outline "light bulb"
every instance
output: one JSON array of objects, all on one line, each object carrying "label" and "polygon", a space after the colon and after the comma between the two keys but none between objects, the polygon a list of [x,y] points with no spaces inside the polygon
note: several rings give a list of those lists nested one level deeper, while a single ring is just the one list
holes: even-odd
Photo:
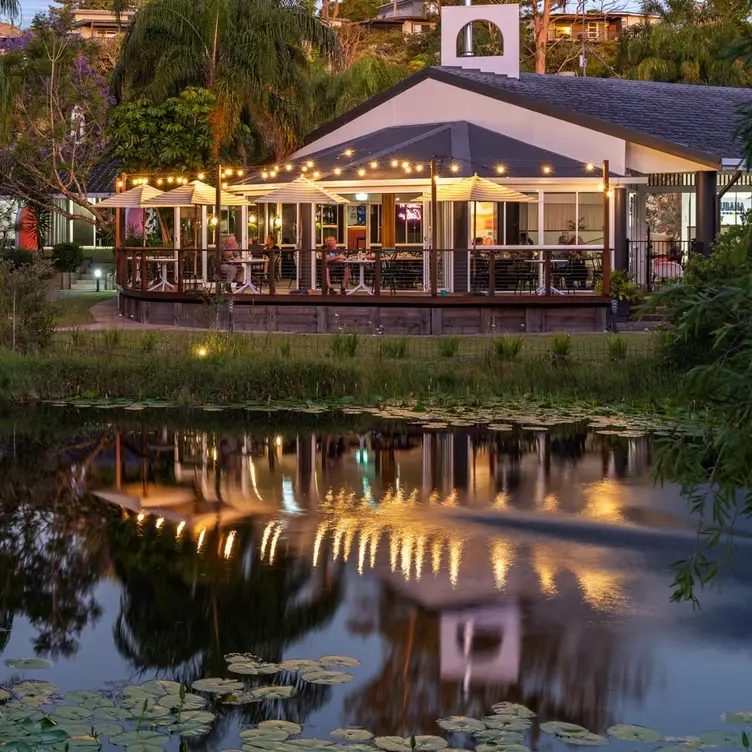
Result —
[{"label": "light bulb", "polygon": [[[244,171],[242,170],[238,170],[237,169],[236,174],[238,177],[242,177],[244,173]],[[276,166],[275,169],[276,171]]]},{"label": "light bulb", "polygon": [[415,170],[418,172],[422,172],[423,170],[423,166],[422,164],[418,164],[415,166]]},{"label": "light bulb", "polygon": [[306,163],[307,167],[311,168],[312,167],[314,166],[314,162],[312,160],[308,160]]},{"label": "light bulb", "polygon": [[344,151],[344,155],[348,157],[351,157],[353,153],[353,150],[348,148]]},{"label": "light bulb", "polygon": [[262,171],[261,175],[263,179],[267,179],[269,177],[269,173],[265,171]]},{"label": "light bulb", "polygon": [[399,165],[399,161],[395,159],[393,159],[390,164],[391,164],[392,167],[398,167]]},{"label": "light bulb", "polygon": [[160,179],[157,179],[157,185],[162,185],[163,183],[163,182],[162,178],[158,178]]},{"label": "light bulb", "polygon": [[358,170],[358,174],[361,178],[362,177],[366,175],[366,170],[362,168]]},{"label": "light bulb", "polygon": [[301,167],[301,171],[304,173],[306,172],[308,168],[306,167],[308,166],[304,165]]},{"label": "light bulb", "polygon": [[342,170],[339,168],[335,168],[334,170],[334,174],[339,176],[340,174],[341,176]]},{"label": "light bulb", "polygon": [[409,166],[409,162],[405,161],[403,161],[401,165],[403,169],[408,167]]},{"label": "light bulb", "polygon": [[370,166],[372,169],[376,169],[378,166],[378,162],[374,161],[372,161],[371,163],[370,161]]},{"label": "light bulb", "polygon": [[293,168],[292,164],[286,164],[285,166],[285,170],[289,172],[290,170],[291,172]]},{"label": "light bulb", "polygon": [[545,165],[544,167],[543,165],[543,170],[544,174],[550,174],[551,172],[551,167],[547,165]]},{"label": "light bulb", "polygon": [[171,184],[174,182],[174,178],[171,176],[167,178],[167,182]]},{"label": "light bulb", "polygon": [[199,180],[203,181],[205,178],[205,173],[202,172],[198,174],[198,180]]},{"label": "light bulb", "polygon": [[496,169],[497,173],[501,175],[502,173],[503,175],[505,171],[505,167],[503,165],[499,165]]},{"label": "light bulb", "polygon": [[591,163],[587,163],[585,167],[588,172],[590,172],[594,170],[594,165]]},{"label": "light bulb", "polygon": [[320,173],[318,171],[314,171],[313,176],[314,178],[318,178],[320,177]]},{"label": "light bulb", "polygon": [[450,170],[454,173],[458,172],[459,168],[458,165],[454,164],[452,164],[450,168]]},{"label": "light bulb", "polygon": [[405,169],[405,173],[409,173],[408,174],[412,172],[412,168],[409,166],[408,165]]}]

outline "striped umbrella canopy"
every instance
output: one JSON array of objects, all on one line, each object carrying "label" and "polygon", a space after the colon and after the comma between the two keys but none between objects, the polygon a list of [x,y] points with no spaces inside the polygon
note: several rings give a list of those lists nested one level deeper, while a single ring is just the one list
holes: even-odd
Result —
[{"label": "striped umbrella canopy", "polygon": [[143,184],[135,187],[129,190],[112,196],[98,203],[96,207],[111,208],[142,208],[148,205],[147,202],[151,199],[162,195],[162,191],[147,184]]},{"label": "striped umbrella canopy", "polygon": [[292,181],[257,199],[260,203],[317,203],[340,204],[349,203],[348,199],[329,191],[322,186],[301,175]]},{"label": "striped umbrella canopy", "polygon": [[[146,205],[150,207],[183,207],[216,206],[216,188],[196,179],[186,184],[156,196],[147,201]],[[235,206],[246,205],[249,203],[241,196],[224,191],[220,192],[220,206]]]},{"label": "striped umbrella canopy", "polygon": [[[437,183],[437,200],[443,202],[453,201],[462,202],[514,202],[519,203],[534,202],[535,199],[506,186],[497,184],[476,174],[470,177],[455,183]],[[430,191],[413,201],[431,201]]]}]

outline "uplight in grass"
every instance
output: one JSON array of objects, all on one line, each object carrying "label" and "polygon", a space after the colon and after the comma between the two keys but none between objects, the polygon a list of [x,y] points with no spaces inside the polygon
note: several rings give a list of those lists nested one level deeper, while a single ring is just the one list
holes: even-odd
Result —
[{"label": "uplight in grass", "polygon": [[208,349],[204,346],[200,346],[195,350],[195,354],[199,357],[202,358],[206,357],[208,353]]}]

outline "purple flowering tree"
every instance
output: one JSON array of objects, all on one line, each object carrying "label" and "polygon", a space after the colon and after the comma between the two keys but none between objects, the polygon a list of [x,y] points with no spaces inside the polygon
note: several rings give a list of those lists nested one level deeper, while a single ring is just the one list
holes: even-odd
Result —
[{"label": "purple flowering tree", "polygon": [[106,150],[105,127],[112,101],[107,82],[90,62],[95,52],[91,42],[71,33],[66,13],[36,17],[30,30],[21,37],[8,41],[0,58],[3,132],[0,147],[0,194],[11,197],[44,211],[50,211],[69,218],[73,217],[68,200],[92,214],[77,217],[106,228],[110,221],[108,212],[96,208],[88,198],[88,182],[97,163],[101,161]]}]

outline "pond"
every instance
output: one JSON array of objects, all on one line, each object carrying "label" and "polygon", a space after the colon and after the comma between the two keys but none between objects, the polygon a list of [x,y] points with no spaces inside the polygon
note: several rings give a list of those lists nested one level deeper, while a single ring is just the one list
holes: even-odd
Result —
[{"label": "pond", "polygon": [[[0,749],[221,750],[410,750],[412,734],[418,749],[540,750],[606,745],[614,749],[694,749],[711,744],[741,747],[744,716],[721,717],[752,708],[751,686],[752,567],[743,542],[721,592],[703,593],[701,610],[670,602],[672,563],[692,552],[696,527],[675,486],[653,484],[653,439],[634,424],[608,429],[609,419],[494,424],[494,430],[453,419],[453,425],[374,414],[259,412],[210,414],[149,410],[137,413],[51,408],[12,415],[0,421]],[[659,732],[616,728],[631,723]]]}]

